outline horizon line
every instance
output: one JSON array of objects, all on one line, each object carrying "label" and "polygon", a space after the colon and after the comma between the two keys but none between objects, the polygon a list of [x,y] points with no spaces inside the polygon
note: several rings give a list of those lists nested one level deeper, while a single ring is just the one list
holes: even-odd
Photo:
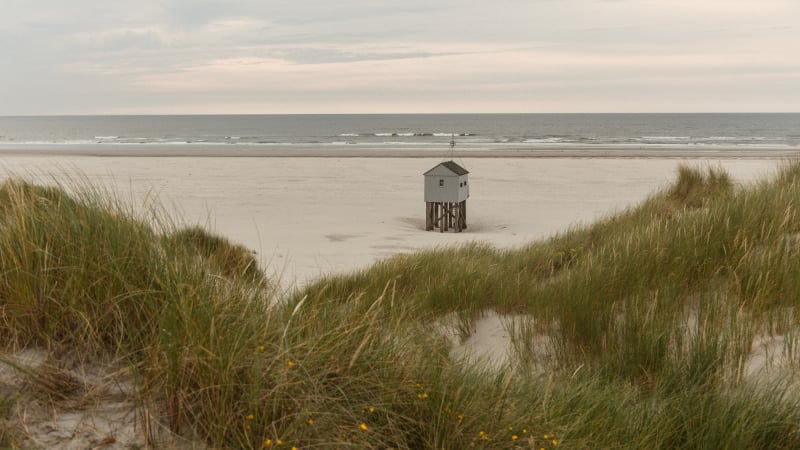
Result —
[{"label": "horizon line", "polygon": [[127,117],[138,116],[142,117],[153,116],[184,116],[188,117],[217,116],[381,116],[395,116],[428,115],[432,116],[455,115],[591,115],[687,115],[692,114],[709,115],[713,114],[722,115],[727,114],[731,115],[740,114],[800,114],[800,111],[687,111],[683,112],[665,111],[661,112],[653,111],[646,112],[438,112],[396,113],[389,112],[373,113],[248,113],[110,113],[78,113],[48,114],[0,114],[0,118],[66,117]]}]

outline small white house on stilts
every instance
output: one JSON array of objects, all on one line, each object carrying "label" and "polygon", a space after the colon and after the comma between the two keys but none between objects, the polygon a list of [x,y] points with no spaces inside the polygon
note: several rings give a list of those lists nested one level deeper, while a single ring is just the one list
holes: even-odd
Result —
[{"label": "small white house on stilts", "polygon": [[432,230],[438,227],[441,233],[450,229],[459,232],[467,228],[467,214],[466,201],[469,197],[468,171],[464,168],[451,160],[441,163],[424,173],[424,197],[426,204],[426,230]]}]

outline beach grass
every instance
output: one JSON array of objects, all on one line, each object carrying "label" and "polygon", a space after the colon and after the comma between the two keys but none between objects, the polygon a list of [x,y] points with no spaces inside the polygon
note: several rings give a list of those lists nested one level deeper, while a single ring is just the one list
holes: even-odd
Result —
[{"label": "beach grass", "polygon": [[[635,206],[595,222],[516,249],[500,249],[478,243],[398,255],[351,274],[326,276],[298,291],[282,294],[263,273],[250,251],[199,227],[182,227],[157,208],[137,210],[92,186],[43,187],[12,179],[0,187],[0,338],[6,352],[32,347],[45,348],[56,361],[83,355],[129,366],[138,380],[136,394],[158,423],[182,438],[217,448],[791,448],[800,447],[800,400],[792,373],[797,364],[798,320],[794,313],[800,292],[800,164],[787,164],[774,179],[738,188],[724,171],[680,166],[675,183]],[[490,312],[519,319],[507,322],[512,343],[507,361],[498,366],[477,358],[455,356],[453,348],[471,337],[475,324]],[[757,341],[781,357],[757,371],[752,362]],[[5,438],[0,424],[0,444],[20,443]],[[448,337],[448,327],[456,331],[457,343]]]}]

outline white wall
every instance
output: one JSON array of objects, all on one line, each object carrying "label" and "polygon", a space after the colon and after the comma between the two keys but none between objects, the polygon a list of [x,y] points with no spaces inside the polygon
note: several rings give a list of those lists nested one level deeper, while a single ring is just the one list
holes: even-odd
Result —
[{"label": "white wall", "polygon": [[[425,175],[424,202],[459,202],[467,200],[469,185],[461,186],[462,183],[467,182],[468,175],[458,176],[443,166],[438,166]],[[440,180],[444,180],[444,186],[440,186]]]}]

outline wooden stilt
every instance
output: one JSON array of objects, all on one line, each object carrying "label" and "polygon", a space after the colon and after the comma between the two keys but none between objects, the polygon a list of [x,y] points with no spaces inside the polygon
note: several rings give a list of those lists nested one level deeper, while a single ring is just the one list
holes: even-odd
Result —
[{"label": "wooden stilt", "polygon": [[449,202],[448,206],[449,212],[448,216],[449,224],[449,228],[451,229],[455,228],[454,217],[454,213],[455,213],[453,205],[455,204]]},{"label": "wooden stilt", "polygon": [[430,221],[430,203],[426,201],[425,208],[425,229],[427,232],[430,228],[429,229]]},{"label": "wooden stilt", "polygon": [[452,229],[457,232],[461,232],[467,228],[467,215],[466,200],[459,202],[426,202],[426,218],[425,227],[426,231],[435,230],[437,227],[441,233]]},{"label": "wooden stilt", "polygon": [[443,208],[443,204],[441,203],[437,203],[435,204],[436,212],[436,221],[437,221],[440,233],[444,231],[445,226],[444,228]]},{"label": "wooden stilt", "polygon": [[454,203],[448,203],[448,214],[449,228],[454,228]]},{"label": "wooden stilt", "polygon": [[425,231],[429,231],[433,229],[433,222],[434,218],[433,213],[433,203],[431,202],[426,202],[426,220]]}]

